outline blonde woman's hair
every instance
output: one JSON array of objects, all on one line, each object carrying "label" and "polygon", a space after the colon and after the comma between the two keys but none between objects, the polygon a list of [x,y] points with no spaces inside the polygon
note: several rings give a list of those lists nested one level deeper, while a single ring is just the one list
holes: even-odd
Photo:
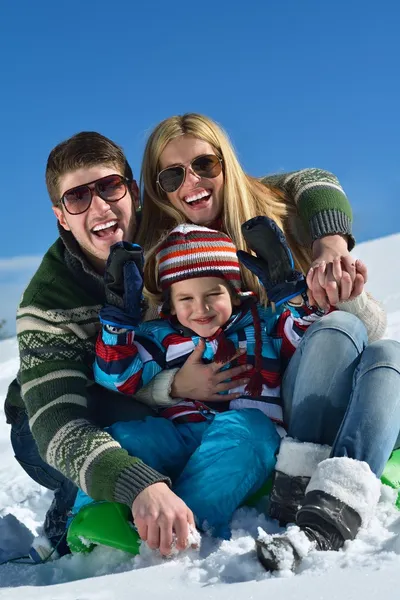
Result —
[{"label": "blonde woman's hair", "polygon": [[[146,293],[150,301],[160,303],[160,288],[158,282],[158,271],[155,258],[160,241],[176,226],[187,221],[186,217],[169,202],[166,195],[156,183],[160,165],[160,156],[169,142],[183,135],[192,136],[209,143],[223,162],[224,183],[223,196],[223,208],[221,216],[221,228],[233,241],[237,249],[248,250],[241,232],[241,225],[250,218],[260,215],[264,215],[274,219],[278,226],[284,231],[293,254],[297,268],[305,273],[312,259],[309,250],[298,245],[289,231],[288,219],[297,212],[294,204],[289,203],[281,191],[267,186],[258,179],[246,174],[239,163],[227,134],[218,124],[206,116],[194,113],[189,113],[181,116],[173,116],[159,123],[150,135],[145,148],[142,166],[141,181],[143,190],[142,215],[137,241],[146,251],[145,279]],[[258,281],[247,269],[242,269],[242,280],[245,287],[257,293],[264,302],[265,294]]]}]

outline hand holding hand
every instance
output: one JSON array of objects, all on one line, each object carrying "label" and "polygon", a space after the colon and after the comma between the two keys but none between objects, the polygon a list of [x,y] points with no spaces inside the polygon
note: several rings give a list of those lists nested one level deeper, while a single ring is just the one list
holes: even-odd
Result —
[{"label": "hand holding hand", "polygon": [[339,235],[325,237],[315,241],[313,245],[314,260],[307,274],[308,295],[310,304],[315,304],[325,309],[330,305],[334,306],[339,302],[351,300],[361,294],[367,279],[367,267],[359,260],[355,260],[348,251],[346,239]]}]

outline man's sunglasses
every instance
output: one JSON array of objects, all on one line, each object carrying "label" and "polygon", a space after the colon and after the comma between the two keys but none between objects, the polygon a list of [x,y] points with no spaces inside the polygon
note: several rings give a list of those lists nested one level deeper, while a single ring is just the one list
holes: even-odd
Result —
[{"label": "man's sunglasses", "polygon": [[188,167],[181,165],[176,165],[165,168],[158,173],[157,180],[156,182],[163,191],[167,193],[174,192],[179,189],[184,182],[185,181],[187,169],[191,169],[194,173],[200,177],[209,178],[215,178],[222,172],[222,160],[217,156],[213,154],[208,154],[196,157],[191,162]]},{"label": "man's sunglasses", "polygon": [[62,203],[68,213],[72,215],[76,215],[81,214],[88,210],[92,201],[94,192],[103,200],[107,202],[115,202],[121,200],[127,193],[129,184],[129,180],[122,176],[117,174],[112,174],[80,186],[75,187],[68,190],[64,193],[59,202]]}]

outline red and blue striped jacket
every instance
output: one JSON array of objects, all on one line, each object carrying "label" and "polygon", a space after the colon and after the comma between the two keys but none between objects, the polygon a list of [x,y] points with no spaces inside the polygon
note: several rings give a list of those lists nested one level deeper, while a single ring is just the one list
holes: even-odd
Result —
[{"label": "red and blue striped jacket", "polygon": [[[161,371],[182,366],[195,348],[200,338],[195,333],[168,319],[158,319],[141,323],[134,331],[118,330],[104,325],[97,341],[94,371],[96,382],[108,388],[131,396]],[[191,400],[181,400],[171,407],[160,409],[161,415],[177,422],[205,420],[207,412],[221,411],[229,409],[258,408],[279,425],[283,424],[283,413],[280,392],[281,381],[288,363],[308,327],[323,315],[305,306],[297,307],[285,303],[276,312],[270,307],[266,308],[258,304],[257,309],[261,326],[261,372],[263,380],[261,395],[250,396],[243,385],[235,385],[234,378],[229,393],[241,393],[239,398],[229,402],[214,403],[210,406]],[[234,343],[235,348],[242,348],[246,351],[223,368],[227,369],[242,364],[255,364],[255,330],[249,302],[235,311],[223,329],[225,336]],[[207,363],[213,361],[218,345],[217,339],[207,339],[203,359]],[[245,375],[251,377],[252,371]]]}]

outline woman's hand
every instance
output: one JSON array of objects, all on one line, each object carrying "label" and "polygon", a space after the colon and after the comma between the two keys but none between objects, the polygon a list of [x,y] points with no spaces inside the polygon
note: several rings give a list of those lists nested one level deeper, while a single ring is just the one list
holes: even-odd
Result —
[{"label": "woman's hand", "polygon": [[183,551],[188,545],[189,525],[195,527],[193,513],[181,499],[163,482],[158,482],[147,487],[137,496],[132,505],[132,516],[141,539],[145,541],[151,549],[159,549],[161,553],[166,556],[170,554],[173,541],[173,534],[176,534],[176,548]]},{"label": "woman's hand", "polygon": [[326,310],[329,305],[334,306],[339,302],[350,300],[360,295],[367,280],[367,268],[360,260],[356,260],[350,255],[345,238],[339,235],[333,235],[316,240],[313,245],[313,252],[314,260],[307,275],[308,294],[310,304],[317,305]]},{"label": "woman's hand", "polygon": [[241,379],[237,379],[233,382],[227,380],[246,372],[247,370],[252,369],[252,365],[243,365],[222,371],[221,368],[242,354],[243,350],[239,350],[233,358],[224,363],[217,363],[203,364],[202,357],[205,348],[205,344],[204,340],[200,339],[199,343],[185,363],[176,374],[171,389],[171,396],[178,398],[187,398],[200,401],[229,401],[237,398],[242,395],[238,393],[226,394],[221,395],[220,392],[227,391],[233,387],[248,384],[249,378],[245,376]]}]

